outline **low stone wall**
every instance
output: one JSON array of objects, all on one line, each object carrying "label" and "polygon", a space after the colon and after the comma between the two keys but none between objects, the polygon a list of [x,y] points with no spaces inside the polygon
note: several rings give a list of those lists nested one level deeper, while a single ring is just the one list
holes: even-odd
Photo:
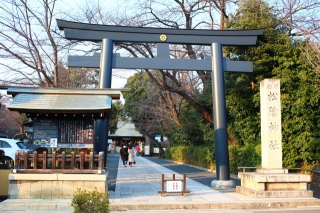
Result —
[{"label": "low stone wall", "polygon": [[318,172],[314,172],[312,177],[311,190],[316,193],[320,193],[320,165],[316,165],[313,170]]},{"label": "low stone wall", "polygon": [[104,174],[9,174],[9,181],[10,181],[8,194],[10,199],[68,199],[72,198],[74,193],[76,192],[77,188],[85,189],[91,192],[95,187],[99,192],[108,193],[108,188],[107,179],[108,173]]}]

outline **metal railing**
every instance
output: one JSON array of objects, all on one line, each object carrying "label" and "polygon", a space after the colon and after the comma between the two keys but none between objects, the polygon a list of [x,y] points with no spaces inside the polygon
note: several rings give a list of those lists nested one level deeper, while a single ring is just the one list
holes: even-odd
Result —
[{"label": "metal railing", "polygon": [[[320,171],[312,170],[305,169],[299,168],[285,168],[283,169],[294,170],[298,170],[302,171],[306,173],[308,172],[313,173],[319,173],[320,175]],[[242,169],[242,172],[246,172],[246,169],[254,170],[259,169],[261,169],[261,167],[238,167],[238,170]]]}]

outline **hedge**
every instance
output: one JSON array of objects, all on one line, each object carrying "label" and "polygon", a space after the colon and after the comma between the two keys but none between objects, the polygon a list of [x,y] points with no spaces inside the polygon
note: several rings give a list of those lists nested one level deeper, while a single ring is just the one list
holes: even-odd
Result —
[{"label": "hedge", "polygon": [[185,146],[176,146],[168,148],[165,151],[165,158],[170,160],[177,161],[183,163],[200,166],[206,168],[211,169],[215,169],[214,150],[207,147]]}]

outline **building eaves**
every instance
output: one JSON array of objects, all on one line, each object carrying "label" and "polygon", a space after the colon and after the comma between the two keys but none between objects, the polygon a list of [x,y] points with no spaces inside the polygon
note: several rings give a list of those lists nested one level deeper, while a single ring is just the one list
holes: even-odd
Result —
[{"label": "building eaves", "polygon": [[57,113],[61,112],[66,113],[76,113],[77,111],[82,113],[87,112],[104,112],[110,110],[112,102],[112,98],[108,96],[96,95],[76,95],[38,94],[17,94],[10,105],[8,105],[8,109],[12,110],[16,110],[20,112],[35,112],[40,111],[44,113]]}]

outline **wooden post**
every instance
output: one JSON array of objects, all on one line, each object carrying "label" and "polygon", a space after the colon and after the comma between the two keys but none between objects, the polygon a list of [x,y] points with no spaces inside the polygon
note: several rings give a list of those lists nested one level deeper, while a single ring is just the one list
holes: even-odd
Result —
[{"label": "wooden post", "polygon": [[56,153],[54,150],[52,153],[52,169],[54,170],[56,167]]},{"label": "wooden post", "polygon": [[[184,174],[183,177],[183,192],[186,192],[186,174]],[[183,196],[187,196],[187,193],[183,193]]]},{"label": "wooden post", "polygon": [[65,168],[65,153],[63,150],[62,154],[62,158],[61,161],[62,159],[61,165],[61,169],[64,170]]},{"label": "wooden post", "polygon": [[37,151],[34,151],[33,157],[34,163],[34,168],[36,171],[37,167],[38,159]]},{"label": "wooden post", "polygon": [[84,154],[83,152],[80,152],[79,156],[80,170],[83,170]]},{"label": "wooden post", "polygon": [[75,157],[75,156],[74,152],[71,152],[71,158],[70,165],[70,169],[73,170],[74,169]]},{"label": "wooden post", "polygon": [[42,169],[46,169],[47,156],[47,152],[45,150],[42,155]]},{"label": "wooden post", "polygon": [[16,169],[22,168],[21,167],[20,152],[21,151],[16,151],[15,154],[15,161]]},{"label": "wooden post", "polygon": [[[164,174],[162,174],[162,190],[160,191],[164,192],[165,191],[164,188],[165,179],[164,178]],[[161,196],[164,196],[164,193],[161,193]]]},{"label": "wooden post", "polygon": [[92,170],[93,170],[93,163],[94,159],[93,152],[90,152],[89,165],[89,169]]},{"label": "wooden post", "polygon": [[24,169],[28,169],[28,152],[23,152],[22,155],[23,153],[24,165]]}]

